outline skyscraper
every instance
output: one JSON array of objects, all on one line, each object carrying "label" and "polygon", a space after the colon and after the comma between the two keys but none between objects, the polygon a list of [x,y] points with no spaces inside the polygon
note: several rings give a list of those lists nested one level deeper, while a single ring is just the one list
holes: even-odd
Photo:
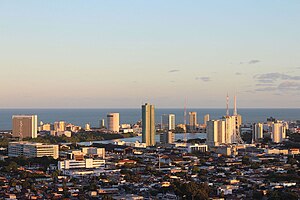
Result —
[{"label": "skyscraper", "polygon": [[161,129],[165,131],[171,130],[175,130],[175,114],[163,114],[161,118]]},{"label": "skyscraper", "polygon": [[259,139],[263,138],[263,124],[261,123],[255,123],[253,126],[253,140],[256,141]]},{"label": "skyscraper", "polygon": [[220,144],[226,143],[225,142],[225,121],[223,120],[211,120],[207,122],[207,144],[210,146],[217,146]]},{"label": "skyscraper", "polygon": [[272,141],[275,143],[279,143],[283,141],[286,137],[286,128],[283,123],[275,123],[273,124],[272,125]]},{"label": "skyscraper", "polygon": [[191,130],[195,130],[197,125],[197,112],[189,112],[189,126]]},{"label": "skyscraper", "polygon": [[12,133],[13,137],[25,138],[27,137],[32,138],[36,138],[37,136],[37,115],[16,115],[12,116],[12,123],[13,125],[12,130],[13,128]]},{"label": "skyscraper", "polygon": [[116,132],[118,133],[119,131],[119,113],[109,113],[107,116],[107,128],[109,131]]},{"label": "skyscraper", "polygon": [[155,132],[156,134],[155,125],[155,116],[154,105],[151,105],[147,103],[144,105],[142,105],[142,142],[147,144],[145,145],[148,146],[154,146],[155,144]]}]

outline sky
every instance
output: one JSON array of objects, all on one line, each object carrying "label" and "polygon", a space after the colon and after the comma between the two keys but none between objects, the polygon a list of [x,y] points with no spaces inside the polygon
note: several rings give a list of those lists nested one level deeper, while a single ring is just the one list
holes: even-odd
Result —
[{"label": "sky", "polygon": [[147,102],[161,108],[182,108],[186,101],[187,107],[200,108],[225,108],[227,92],[230,97],[232,106],[233,95],[237,94],[238,108],[300,108],[300,0],[240,0],[191,0],[187,1],[167,0],[97,0],[85,1],[72,0],[30,1],[0,0],[0,89],[1,95],[0,108],[137,108]]}]

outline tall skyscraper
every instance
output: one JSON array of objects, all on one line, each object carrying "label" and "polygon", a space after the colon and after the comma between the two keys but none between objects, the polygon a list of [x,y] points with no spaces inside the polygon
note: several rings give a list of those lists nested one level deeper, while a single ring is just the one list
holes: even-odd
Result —
[{"label": "tall skyscraper", "polygon": [[189,125],[191,130],[195,130],[197,125],[197,112],[189,112]]},{"label": "tall skyscraper", "polygon": [[32,138],[36,138],[37,136],[37,115],[16,115],[12,116],[12,123],[13,125],[12,130],[13,128],[12,133],[13,137],[25,138],[27,137]]},{"label": "tall skyscraper", "polygon": [[142,105],[142,142],[147,144],[145,145],[148,146],[154,146],[155,144],[155,132],[156,134],[155,125],[155,116],[154,105],[151,105],[146,103],[145,105]]},{"label": "tall skyscraper", "polygon": [[107,116],[107,129],[110,131],[118,133],[119,131],[119,113],[109,113]]},{"label": "tall skyscraper", "polygon": [[175,123],[176,125],[175,118],[175,114],[169,114],[169,130],[175,130]]}]

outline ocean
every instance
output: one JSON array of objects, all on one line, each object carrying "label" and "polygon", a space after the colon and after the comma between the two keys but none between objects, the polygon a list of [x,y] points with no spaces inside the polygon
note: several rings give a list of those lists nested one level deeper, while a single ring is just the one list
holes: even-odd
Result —
[{"label": "ocean", "polygon": [[[113,108],[111,109],[0,109],[0,130],[10,130],[12,126],[11,119],[12,115],[25,114],[36,114],[38,117],[38,122],[42,121],[45,123],[52,123],[56,121],[62,120],[77,125],[83,126],[87,123],[90,123],[92,127],[99,127],[99,120],[104,119],[106,123],[106,117],[107,113],[112,112],[120,112],[120,123],[128,123],[132,124],[136,122],[141,119],[141,109],[121,109]],[[294,120],[300,120],[300,108],[290,109],[244,109],[242,108],[237,111],[243,118],[243,123],[263,122],[266,121],[266,118],[271,116],[277,119],[289,121]],[[193,111],[197,112],[198,123],[203,123],[203,116],[206,114],[210,114],[210,119],[219,119],[226,114],[226,109],[208,109],[196,108],[194,109],[188,109],[187,112]],[[157,108],[155,111],[156,118],[156,122],[159,123],[161,119],[161,114],[167,114],[172,113],[176,115],[176,123],[183,123],[184,113],[184,109],[163,109]]]}]

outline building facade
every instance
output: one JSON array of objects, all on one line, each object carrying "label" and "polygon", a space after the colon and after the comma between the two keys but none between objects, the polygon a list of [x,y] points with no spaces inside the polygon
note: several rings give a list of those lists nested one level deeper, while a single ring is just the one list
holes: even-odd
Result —
[{"label": "building facade", "polygon": [[37,129],[38,131],[37,122],[37,115],[16,115],[12,116],[12,126],[13,124],[12,131],[12,136],[15,137],[24,138],[28,137],[31,138],[36,138],[37,136]]},{"label": "building facade", "polygon": [[52,157],[56,160],[59,156],[59,150],[58,145],[51,145],[39,143],[35,143],[22,141],[23,142],[10,142],[8,148],[8,155],[9,157],[13,157],[24,156],[29,158],[34,157],[40,157],[47,156]]},{"label": "building facade", "polygon": [[146,103],[145,105],[142,105],[142,142],[147,144],[145,145],[148,146],[154,146],[155,144],[155,136],[156,132],[155,125],[155,116],[154,105],[151,105]]},{"label": "building facade", "polygon": [[109,113],[107,116],[107,129],[110,131],[117,133],[119,132],[119,113]]}]

